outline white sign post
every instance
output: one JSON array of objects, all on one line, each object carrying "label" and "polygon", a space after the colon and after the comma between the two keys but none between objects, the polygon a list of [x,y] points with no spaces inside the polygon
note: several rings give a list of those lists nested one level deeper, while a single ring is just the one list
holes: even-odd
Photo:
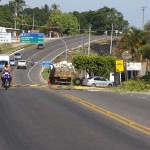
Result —
[{"label": "white sign post", "polygon": [[141,63],[137,63],[129,62],[131,63],[127,63],[127,69],[128,71],[133,70],[141,70]]},{"label": "white sign post", "polygon": [[11,33],[5,33],[1,32],[0,35],[0,43],[11,43]]}]

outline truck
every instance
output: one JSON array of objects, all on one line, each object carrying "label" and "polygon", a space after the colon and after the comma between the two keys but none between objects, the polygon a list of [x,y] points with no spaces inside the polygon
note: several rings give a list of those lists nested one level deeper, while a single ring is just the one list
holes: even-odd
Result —
[{"label": "truck", "polygon": [[71,84],[71,82],[75,72],[74,68],[72,64],[65,61],[62,62],[54,64],[53,65],[51,69],[50,68],[50,72],[49,76],[51,81],[51,83],[56,84]]},{"label": "truck", "polygon": [[5,62],[8,62],[9,64],[10,57],[9,59],[9,54],[0,54],[0,72],[1,72],[5,64]]}]

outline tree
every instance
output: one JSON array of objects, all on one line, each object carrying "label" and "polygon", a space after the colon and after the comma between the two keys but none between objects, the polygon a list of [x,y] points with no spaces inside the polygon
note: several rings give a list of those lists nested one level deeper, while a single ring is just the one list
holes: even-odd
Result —
[{"label": "tree", "polygon": [[140,49],[142,54],[143,58],[146,59],[146,74],[148,70],[148,62],[150,59],[150,44],[148,44],[144,46]]},{"label": "tree", "polygon": [[9,6],[10,5],[2,5],[4,6],[0,5],[0,22],[1,26],[8,27],[10,28],[13,27],[14,23],[13,22],[13,18],[9,16],[13,15],[12,14],[12,12]]},{"label": "tree", "polygon": [[26,6],[25,1],[23,0],[10,0],[9,2],[9,6],[12,11],[13,16],[12,14],[12,16],[15,22],[15,27],[16,29],[17,21],[21,22],[20,21],[20,17],[22,16],[20,16],[23,10],[23,7]]},{"label": "tree", "polygon": [[10,0],[9,3],[10,8],[15,11],[13,12],[16,13],[17,13],[17,14],[23,11],[23,7],[27,6],[26,5],[24,0]]},{"label": "tree", "polygon": [[89,28],[89,24],[91,24],[93,30],[97,31],[97,33],[105,33],[103,32],[107,30],[109,31],[111,30],[111,26],[112,22],[114,25],[114,29],[119,30],[123,30],[123,28],[128,26],[128,21],[124,20],[122,13],[117,11],[117,10],[113,8],[104,7],[100,9],[95,11],[89,11],[78,13],[80,12],[74,11],[73,14],[77,17],[79,24],[80,22],[81,33]]},{"label": "tree", "polygon": [[60,9],[58,9],[59,7],[59,5],[58,5],[54,3],[54,4],[51,5],[50,11],[53,12]]},{"label": "tree", "polygon": [[85,55],[77,55],[73,57],[73,64],[75,67],[76,68],[81,70],[85,70],[90,76],[95,75],[95,76],[97,75],[101,76],[108,77],[110,72],[113,71],[114,71],[114,69],[116,57],[112,56],[105,56],[89,55],[91,56]]},{"label": "tree", "polygon": [[47,24],[47,27],[50,29],[54,28],[60,31],[60,33],[71,35],[73,35],[77,33],[78,31],[78,22],[76,17],[75,17],[70,13],[63,13],[59,10],[58,10],[54,11],[54,12],[50,14]]},{"label": "tree", "polygon": [[140,52],[140,48],[145,45],[147,44],[148,40],[148,36],[147,32],[144,31],[133,27],[131,28],[129,30],[129,28],[124,32],[122,37],[118,44],[119,49],[123,51],[126,50],[130,50],[130,51],[132,55],[132,61],[134,61],[138,59],[138,55]]}]

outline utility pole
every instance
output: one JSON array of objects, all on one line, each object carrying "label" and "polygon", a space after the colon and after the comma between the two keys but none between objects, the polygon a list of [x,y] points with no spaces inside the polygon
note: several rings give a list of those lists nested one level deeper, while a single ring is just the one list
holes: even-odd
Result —
[{"label": "utility pole", "polygon": [[142,27],[144,31],[144,22],[145,10],[147,7],[143,7],[145,6],[141,7],[143,13],[142,22]]},{"label": "utility pole", "polygon": [[32,32],[34,32],[34,12],[33,14],[33,23],[32,28]]},{"label": "utility pole", "polygon": [[90,50],[91,40],[91,25],[89,25],[89,36],[88,49],[88,56],[90,54]]},{"label": "utility pole", "polygon": [[81,32],[80,19],[80,12],[79,14],[79,36],[81,36]]},{"label": "utility pole", "polygon": [[113,22],[111,25],[112,27],[111,31],[111,35],[110,48],[110,56],[112,53],[112,47],[113,35]]}]

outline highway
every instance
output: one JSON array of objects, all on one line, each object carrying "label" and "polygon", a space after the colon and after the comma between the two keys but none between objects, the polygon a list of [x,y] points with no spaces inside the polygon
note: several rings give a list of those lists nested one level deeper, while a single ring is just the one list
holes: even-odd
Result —
[{"label": "highway", "polygon": [[[1,87],[0,90],[0,150],[150,150],[150,122],[149,118],[150,112],[150,93],[122,93],[103,90],[87,90],[67,90],[59,89],[59,90],[48,87],[43,88],[39,87],[22,87],[26,84],[44,84],[44,81],[40,78],[41,65],[41,61],[49,59],[52,60],[59,54],[66,50],[64,43],[59,38],[46,42],[44,50],[37,50],[35,45],[22,51],[23,58],[29,61],[33,58],[37,62],[35,66],[31,68],[30,63],[26,70],[20,69],[14,69],[13,74],[13,84],[19,84],[20,86],[11,87],[7,90]],[[82,39],[78,37],[69,37],[63,39],[66,43],[69,49],[76,47],[82,44]]]},{"label": "highway", "polygon": [[[18,87],[7,90],[0,90],[0,124],[0,149],[5,150],[72,150],[114,150],[150,150],[150,137],[126,126],[112,119],[98,113],[66,98],[61,94],[52,91],[33,88],[27,88]],[[82,94],[87,94],[83,92]]]},{"label": "highway", "polygon": [[[42,61],[46,60],[50,60],[51,61],[57,56],[62,53],[66,51],[66,45],[68,50],[72,49],[82,45],[82,37],[69,37],[61,40],[59,39],[53,39],[51,40],[46,42],[44,50],[40,50],[36,49],[36,46],[33,46],[28,48],[21,52],[23,55],[23,59],[28,60],[26,61],[31,61],[32,57],[36,63],[37,62],[34,67],[31,68],[30,63],[27,65],[29,66],[26,70],[16,69],[14,70],[13,75],[13,82],[16,84],[42,84],[45,82],[41,79],[40,72],[42,69],[42,64],[41,66]],[[95,36],[91,38],[91,41],[101,38],[105,38],[103,36],[99,37],[100,36]],[[88,42],[88,37],[84,37],[84,41],[87,42]],[[13,57],[13,56],[14,55],[10,56]],[[65,61],[65,58],[64,59]]]}]

